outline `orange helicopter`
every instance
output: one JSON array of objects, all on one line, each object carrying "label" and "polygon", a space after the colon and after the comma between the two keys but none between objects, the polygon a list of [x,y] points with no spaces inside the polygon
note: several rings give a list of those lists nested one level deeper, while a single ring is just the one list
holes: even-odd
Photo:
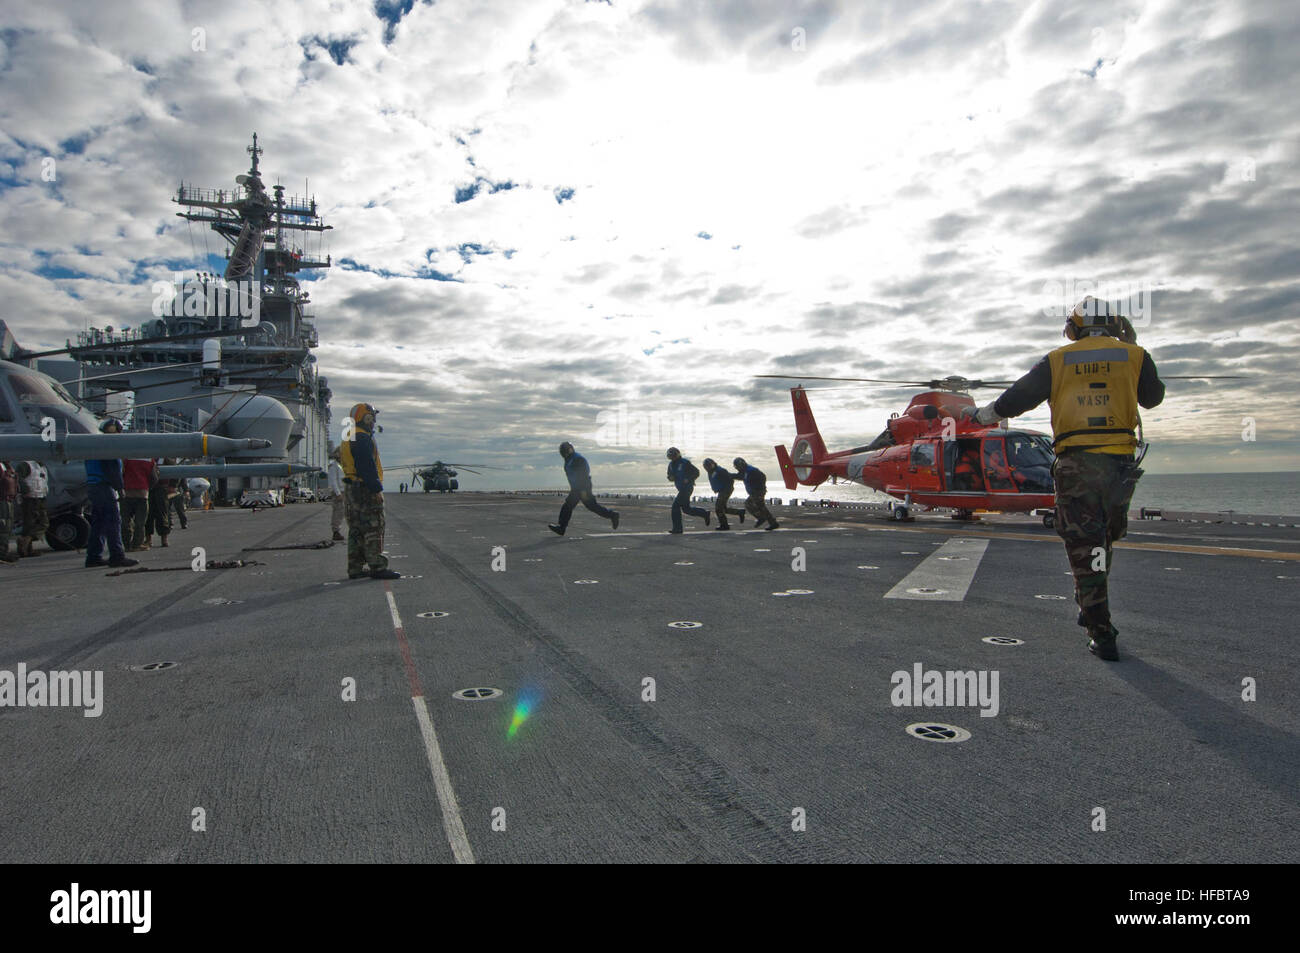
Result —
[{"label": "orange helicopter", "polygon": [[[926,382],[865,379],[805,377],[799,379],[910,385],[928,388],[913,397],[904,413],[891,416],[886,430],[869,445],[828,453],[802,385],[791,388],[796,428],[792,452],[783,445],[774,447],[786,489],[795,490],[798,484],[815,487],[830,479],[858,483],[896,497],[890,509],[893,520],[909,520],[911,506],[952,508],[954,519],[972,519],[977,508],[1021,513],[1044,509],[1043,525],[1054,526],[1054,488],[1050,470],[1054,459],[1051,436],[1022,428],[1012,429],[979,425],[961,412],[976,405],[967,389],[1010,387],[1011,381],[982,381],[955,376]],[[756,375],[762,377],[790,379],[784,375]]]}]

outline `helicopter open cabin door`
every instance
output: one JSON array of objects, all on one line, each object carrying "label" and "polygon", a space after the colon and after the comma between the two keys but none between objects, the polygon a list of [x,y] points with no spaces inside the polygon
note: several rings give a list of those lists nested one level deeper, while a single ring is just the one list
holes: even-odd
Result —
[{"label": "helicopter open cabin door", "polygon": [[961,493],[985,493],[985,487],[980,464],[980,443],[978,438],[963,437],[943,440],[945,486],[948,492]]},{"label": "helicopter open cabin door", "polygon": [[985,482],[988,492],[993,494],[1018,492],[1006,462],[1005,444],[1002,436],[986,436],[983,441],[982,459]]}]

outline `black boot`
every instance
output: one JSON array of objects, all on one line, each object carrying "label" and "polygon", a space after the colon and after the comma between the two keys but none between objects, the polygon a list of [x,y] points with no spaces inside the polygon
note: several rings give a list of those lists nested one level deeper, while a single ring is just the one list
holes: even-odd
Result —
[{"label": "black boot", "polygon": [[1109,661],[1118,661],[1120,657],[1117,650],[1117,630],[1112,626],[1105,627],[1089,627],[1090,641],[1088,647],[1090,652],[1101,659]]},{"label": "black boot", "polygon": [[562,536],[565,535],[565,528],[560,526],[557,524],[548,524],[549,529],[558,535]]},{"label": "black boot", "polygon": [[377,570],[370,573],[371,578],[378,579],[396,579],[401,578],[401,574],[399,572],[389,569],[382,570]]}]

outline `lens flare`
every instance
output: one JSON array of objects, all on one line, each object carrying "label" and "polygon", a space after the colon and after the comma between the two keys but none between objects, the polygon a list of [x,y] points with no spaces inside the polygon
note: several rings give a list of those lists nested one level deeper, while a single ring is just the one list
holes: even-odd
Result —
[{"label": "lens flare", "polygon": [[514,708],[510,724],[507,730],[507,738],[514,738],[520,728],[528,719],[535,708],[536,698],[529,693],[519,699]]}]

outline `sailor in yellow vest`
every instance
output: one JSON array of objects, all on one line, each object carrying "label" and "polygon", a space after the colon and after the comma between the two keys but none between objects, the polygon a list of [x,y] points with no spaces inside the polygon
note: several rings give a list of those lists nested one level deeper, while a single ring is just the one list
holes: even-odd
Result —
[{"label": "sailor in yellow vest", "polygon": [[373,436],[377,411],[370,404],[357,404],[350,410],[351,425],[345,429],[340,454],[345,489],[347,518],[349,526],[347,562],[349,579],[356,579],[368,575],[372,578],[387,579],[400,578],[400,574],[388,568],[388,560],[382,553],[384,530],[383,468]]},{"label": "sailor in yellow vest", "polygon": [[1135,463],[1139,406],[1153,409],[1163,401],[1165,390],[1151,356],[1136,344],[1131,324],[1105,304],[1090,297],[1076,305],[1066,321],[1064,335],[1072,342],[1049,353],[993,402],[973,413],[978,422],[985,425],[1023,414],[1047,400],[1050,406],[1057,459],[1052,469],[1056,495],[1056,531],[1063,539],[1074,577],[1080,624],[1089,630],[1089,650],[1101,658],[1115,662],[1119,657],[1108,605],[1108,579],[1114,542],[1126,535],[1128,506],[1142,472]]}]

